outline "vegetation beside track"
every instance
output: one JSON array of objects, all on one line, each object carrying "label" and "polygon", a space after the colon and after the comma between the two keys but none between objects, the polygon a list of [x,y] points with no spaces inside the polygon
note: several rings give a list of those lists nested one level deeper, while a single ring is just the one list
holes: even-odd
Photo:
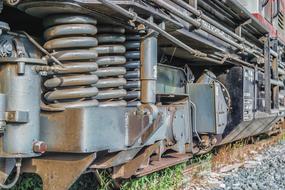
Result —
[{"label": "vegetation beside track", "polygon": [[[173,190],[177,189],[182,185],[183,181],[183,172],[189,165],[211,159],[211,154],[207,154],[192,158],[190,161],[168,168],[158,172],[153,173],[149,175],[138,178],[134,178],[129,180],[126,180],[121,183],[121,190],[137,190],[141,189],[148,190]],[[82,176],[79,179],[72,187],[70,190],[110,190],[114,189],[116,185],[114,181],[110,177],[107,171],[98,172],[99,176],[94,173],[89,173]],[[38,175],[32,174],[25,174],[21,176],[19,181],[15,187],[10,190],[42,190],[42,184],[41,180]],[[98,178],[100,179],[98,182]]]},{"label": "vegetation beside track", "polygon": [[[121,190],[137,190],[141,189],[146,190],[174,190],[183,185],[184,176],[183,175],[185,169],[192,165],[208,162],[210,163],[215,153],[215,150],[213,152],[203,155],[194,157],[186,163],[180,164],[146,176],[139,178],[135,178],[130,180],[126,180],[121,183]],[[70,190],[111,190],[118,186],[110,177],[109,172],[105,171],[99,171],[97,174],[93,173],[89,173],[82,175]],[[32,174],[25,174],[20,177],[20,179],[15,187],[10,190],[42,190],[42,184],[41,180],[38,175]],[[227,153],[231,149],[237,149],[241,148],[250,143],[252,143],[252,139],[246,139],[224,146],[223,148]],[[281,134],[275,141],[285,141],[285,133]],[[262,139],[266,138],[260,135],[257,140]],[[220,150],[216,150],[217,152],[224,153]],[[208,167],[212,166],[206,165]]]}]

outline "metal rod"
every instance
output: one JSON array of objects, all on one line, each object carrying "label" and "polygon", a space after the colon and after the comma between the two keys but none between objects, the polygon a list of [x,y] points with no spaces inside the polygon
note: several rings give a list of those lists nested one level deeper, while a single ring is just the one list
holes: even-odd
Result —
[{"label": "metal rod", "polygon": [[[193,49],[179,40],[173,36],[166,32],[156,25],[140,17],[134,13],[130,12],[119,6],[107,0],[97,0],[99,1],[110,8],[114,10],[131,19],[135,20],[140,23],[143,24],[156,31],[169,40],[178,46],[184,49],[188,52],[195,56],[201,58],[199,59],[203,60],[218,64],[223,64],[224,62],[220,60],[214,59],[209,57],[205,57],[208,55],[197,50]],[[238,59],[230,56],[224,61],[228,62],[227,59],[230,59],[235,61],[241,64],[246,66],[253,67],[252,65],[248,63]]]},{"label": "metal rod", "polygon": [[119,6],[107,0],[98,0],[103,3],[107,6],[127,17],[141,23],[158,32],[166,38],[176,44],[180,46],[184,49],[188,51],[189,53],[198,55],[204,57],[207,55],[197,50],[195,50],[191,48],[182,42],[166,32],[158,26],[138,16],[134,13],[130,12]]},{"label": "metal rod", "polygon": [[256,47],[255,46],[247,41],[246,40],[235,33],[231,31],[214,20],[207,16],[200,10],[198,10],[188,4],[182,0],[170,0],[173,2],[179,5],[195,15],[196,16],[202,18],[202,19],[216,27],[237,40],[244,43],[252,48]]},{"label": "metal rod", "polygon": [[12,182],[11,183],[6,185],[2,183],[0,183],[0,188],[3,189],[10,189],[14,186],[15,186],[19,179],[21,173],[22,159],[20,159],[16,161],[16,174]]},{"label": "metal rod", "polygon": [[237,48],[242,51],[246,51],[248,53],[253,54],[255,53],[251,50],[250,50],[243,45],[241,44],[239,44],[229,39],[222,35],[215,32],[215,31],[205,27],[202,23],[184,14],[174,7],[167,3],[163,0],[150,0],[153,2],[167,10],[179,17],[185,21],[189,23],[195,27],[204,31],[218,38],[223,41],[224,41],[233,46]]},{"label": "metal rod", "polygon": [[216,18],[232,26],[234,26],[236,23],[233,22],[234,19],[230,19],[224,14],[222,13],[224,12],[220,12],[212,8],[213,7],[207,4],[202,0],[197,1],[198,5],[206,11],[210,13]]},{"label": "metal rod", "polygon": [[32,38],[29,34],[24,31],[21,32],[27,37],[30,42],[34,45],[41,51],[49,57],[57,64],[64,68],[64,65],[57,59],[51,54],[46,50]]},{"label": "metal rod", "polygon": [[184,43],[165,31],[155,24],[151,23],[151,22],[144,19],[138,16],[136,13],[130,12],[119,6],[107,0],[97,0],[112,9],[120,13],[128,18],[138,22],[145,25],[151,29],[152,29],[157,32],[170,41],[176,45],[184,49],[191,54],[196,57],[198,57],[203,60],[212,62],[217,64],[221,64],[221,61],[217,60],[207,57],[207,54],[204,53],[194,49],[190,47]]},{"label": "metal rod", "polygon": [[190,100],[190,97],[189,99],[190,107],[192,108],[193,114],[193,129],[199,141],[199,142],[203,142],[202,141],[197,130],[197,125],[196,121],[197,117],[197,109],[195,103]]}]

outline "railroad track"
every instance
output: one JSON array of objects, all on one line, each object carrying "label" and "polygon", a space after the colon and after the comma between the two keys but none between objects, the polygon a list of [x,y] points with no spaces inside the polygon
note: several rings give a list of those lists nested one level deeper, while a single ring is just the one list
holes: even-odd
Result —
[{"label": "railroad track", "polygon": [[258,136],[252,137],[218,147],[207,154],[199,157],[193,158],[194,163],[188,166],[183,172],[184,178],[182,189],[204,190],[213,189],[220,183],[217,179],[221,179],[229,173],[236,170],[240,168],[246,168],[253,167],[256,163],[256,157],[265,150],[272,146],[273,146],[284,140],[285,136],[285,131],[284,122],[281,122],[277,128],[271,132],[267,134],[263,134]]}]

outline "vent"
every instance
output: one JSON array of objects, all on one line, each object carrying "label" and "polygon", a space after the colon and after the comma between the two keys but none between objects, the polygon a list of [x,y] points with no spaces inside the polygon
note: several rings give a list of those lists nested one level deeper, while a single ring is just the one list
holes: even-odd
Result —
[{"label": "vent", "polygon": [[283,30],[284,28],[285,23],[283,22],[285,21],[284,17],[284,13],[280,12],[278,14],[278,24],[279,28]]}]

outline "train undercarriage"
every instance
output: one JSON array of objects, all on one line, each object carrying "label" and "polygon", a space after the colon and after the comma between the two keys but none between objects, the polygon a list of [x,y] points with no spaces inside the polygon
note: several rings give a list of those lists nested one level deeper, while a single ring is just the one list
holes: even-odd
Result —
[{"label": "train undercarriage", "polygon": [[[21,173],[36,173],[42,178],[44,190],[54,189],[61,190],[68,189],[84,172],[105,169],[111,170],[113,179],[126,179],[136,176],[142,176],[185,161],[196,155],[205,153],[217,146],[260,134],[278,131],[278,124],[283,120],[285,112],[285,93],[284,89],[285,69],[285,32],[284,28],[285,16],[285,4],[281,1],[269,1],[255,0],[248,4],[241,0],[124,0],[120,1],[116,0],[7,0],[1,1],[0,28],[0,135],[1,140],[0,153],[0,188],[9,188],[14,185]],[[4,182],[16,167],[15,180],[5,186]]]}]

